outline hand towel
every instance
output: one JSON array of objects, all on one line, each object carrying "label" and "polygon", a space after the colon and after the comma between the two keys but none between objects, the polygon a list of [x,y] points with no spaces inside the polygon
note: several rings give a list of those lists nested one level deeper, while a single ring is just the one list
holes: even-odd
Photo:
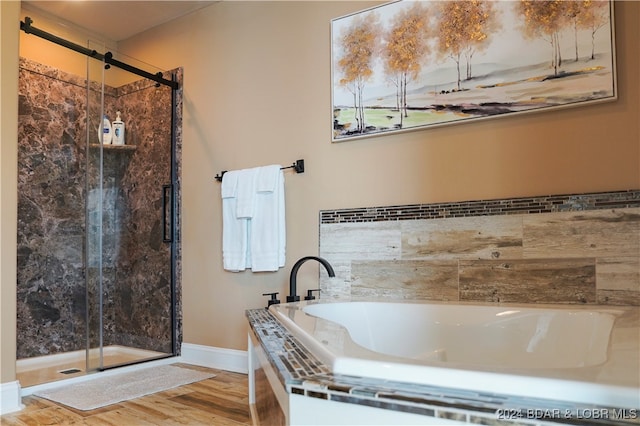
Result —
[{"label": "hand towel", "polygon": [[276,190],[277,186],[280,181],[282,167],[279,165],[271,165],[269,166],[259,167],[257,173],[256,191],[259,193],[271,193]]},{"label": "hand towel", "polygon": [[256,188],[255,209],[254,215],[251,220],[250,239],[250,253],[251,268],[253,272],[276,271],[285,264],[286,234],[284,188],[284,176],[280,165],[272,165],[259,168],[257,176]]},{"label": "hand towel", "polygon": [[221,186],[221,196],[223,199],[228,198],[234,198],[237,192],[238,172],[226,172],[223,174]]},{"label": "hand towel", "polygon": [[223,233],[222,239],[223,249],[223,266],[225,270],[236,272],[245,270],[247,266],[247,254],[249,246],[249,221],[245,218],[237,218],[237,211],[238,179],[242,171],[228,171],[223,176],[221,188]]},{"label": "hand towel", "polygon": [[237,189],[236,193],[237,201],[236,214],[238,218],[252,218],[255,211],[256,193],[257,175],[258,177],[259,168],[252,168],[237,171]]}]

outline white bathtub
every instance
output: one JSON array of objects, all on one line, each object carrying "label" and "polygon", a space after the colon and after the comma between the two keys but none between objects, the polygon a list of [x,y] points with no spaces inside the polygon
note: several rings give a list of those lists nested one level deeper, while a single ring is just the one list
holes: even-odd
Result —
[{"label": "white bathtub", "polygon": [[551,399],[624,408],[640,408],[639,326],[638,309],[620,307],[546,306],[542,307],[481,305],[439,303],[321,302],[292,303],[272,306],[271,311],[292,334],[337,374],[488,392],[534,398]]}]

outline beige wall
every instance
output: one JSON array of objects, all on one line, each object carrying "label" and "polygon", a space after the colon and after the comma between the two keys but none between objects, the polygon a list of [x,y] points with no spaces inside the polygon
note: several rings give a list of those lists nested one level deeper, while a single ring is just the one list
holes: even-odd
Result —
[{"label": "beige wall", "polygon": [[[602,191],[640,187],[640,175],[638,78],[638,23],[640,4],[631,2],[616,3],[616,21],[620,96],[617,102],[544,113],[510,117],[336,144],[330,144],[330,19],[364,8],[373,3],[353,2],[222,2],[122,43],[118,48],[127,54],[164,68],[185,67],[183,251],[184,337],[186,342],[221,347],[244,349],[244,309],[265,305],[261,293],[280,291],[283,299],[287,291],[288,274],[297,257],[318,253],[318,210],[323,209]],[[290,162],[304,157],[308,170],[302,175],[286,174],[288,237],[287,265],[281,272],[268,274],[232,273],[222,271],[219,184],[211,179],[220,170]],[[317,286],[317,267],[304,265],[298,283],[303,289]]]},{"label": "beige wall", "polygon": [[[221,2],[118,44],[118,51],[165,69],[184,66],[183,221],[183,301],[185,342],[234,349],[246,349],[244,309],[264,306],[267,299],[260,294],[279,290],[285,298],[290,267],[301,256],[318,253],[318,211],[324,209],[587,192],[640,188],[639,74],[640,2],[617,2],[616,13],[619,101],[547,113],[532,114],[330,144],[330,20],[376,3],[359,2],[263,2]],[[287,164],[304,157],[307,169],[302,175],[286,174],[287,200],[287,266],[277,273],[231,273],[222,271],[219,185],[212,177],[222,170],[278,163]],[[300,271],[298,283],[301,290],[318,286],[318,268],[307,263]]]},{"label": "beige wall", "polygon": [[1,100],[0,109],[0,313],[0,383],[15,381],[16,335],[16,283],[17,239],[17,161],[18,79],[18,37],[20,2],[0,1],[0,8],[0,87]]}]

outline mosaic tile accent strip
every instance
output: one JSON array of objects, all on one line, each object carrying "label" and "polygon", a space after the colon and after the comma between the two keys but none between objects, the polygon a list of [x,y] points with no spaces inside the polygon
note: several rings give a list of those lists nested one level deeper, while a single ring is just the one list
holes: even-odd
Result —
[{"label": "mosaic tile accent strip", "polygon": [[518,198],[441,203],[359,208],[320,211],[320,224],[390,221],[403,220],[431,219],[518,214],[528,214],[620,208],[640,207],[640,189],[632,190],[581,194],[558,195]]},{"label": "mosaic tile accent strip", "polygon": [[574,425],[584,425],[586,420],[579,413],[598,413],[599,419],[589,419],[590,424],[606,426],[613,425],[640,425],[640,418],[630,419],[620,418],[620,412],[613,408],[582,404],[578,405],[570,402],[500,395],[471,391],[351,376],[335,375],[294,337],[270,312],[264,309],[246,310],[246,315],[252,330],[260,342],[287,392],[308,397],[361,405],[444,419],[450,419],[474,424],[493,425],[516,425],[539,426],[563,424]]},{"label": "mosaic tile accent strip", "polygon": [[328,374],[331,370],[308,351],[265,309],[255,309],[245,311],[252,329],[269,356],[271,364],[279,374],[280,380],[284,386],[300,384],[308,377],[320,374]]}]

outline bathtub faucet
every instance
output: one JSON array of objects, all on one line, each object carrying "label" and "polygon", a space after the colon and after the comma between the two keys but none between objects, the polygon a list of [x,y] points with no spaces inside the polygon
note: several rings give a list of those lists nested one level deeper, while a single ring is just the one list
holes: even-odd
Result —
[{"label": "bathtub faucet", "polygon": [[298,260],[294,265],[291,271],[290,278],[290,295],[286,299],[287,302],[296,302],[300,300],[300,296],[297,295],[296,287],[297,285],[297,274],[298,270],[302,264],[309,260],[315,260],[324,266],[327,272],[329,277],[335,277],[335,273],[332,267],[328,261],[320,257],[314,256],[307,256]]}]

